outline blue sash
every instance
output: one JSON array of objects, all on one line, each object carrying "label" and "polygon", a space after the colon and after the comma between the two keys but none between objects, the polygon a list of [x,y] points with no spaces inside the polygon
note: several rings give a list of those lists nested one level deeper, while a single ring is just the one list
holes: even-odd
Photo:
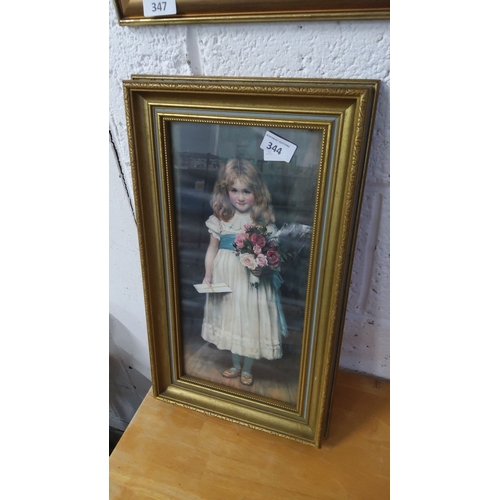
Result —
[{"label": "blue sash", "polygon": [[236,235],[234,234],[224,234],[220,236],[220,242],[219,249],[229,250],[234,251],[235,249],[233,245],[234,240]]},{"label": "blue sash", "polygon": [[280,332],[283,337],[287,337],[288,335],[287,325],[285,317],[283,311],[280,298],[279,290],[281,286],[284,281],[279,272],[274,272],[273,270],[272,277],[272,284],[275,289],[275,302],[277,309],[279,317],[280,328]]}]

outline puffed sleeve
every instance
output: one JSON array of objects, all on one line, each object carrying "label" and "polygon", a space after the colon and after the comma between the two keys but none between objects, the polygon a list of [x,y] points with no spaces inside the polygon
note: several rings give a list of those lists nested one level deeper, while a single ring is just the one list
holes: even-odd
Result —
[{"label": "puffed sleeve", "polygon": [[205,223],[208,228],[209,233],[213,235],[216,239],[220,240],[221,229],[221,225],[220,221],[215,215],[211,215],[207,221]]}]

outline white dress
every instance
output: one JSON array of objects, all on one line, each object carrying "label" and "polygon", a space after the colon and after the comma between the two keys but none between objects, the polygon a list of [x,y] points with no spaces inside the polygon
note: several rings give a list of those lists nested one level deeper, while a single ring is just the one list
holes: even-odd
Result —
[{"label": "white dress", "polygon": [[[207,294],[201,338],[216,345],[219,349],[232,351],[232,353],[255,358],[277,359],[282,357],[282,336],[286,336],[286,325],[281,310],[279,294],[272,282],[271,275],[261,276],[257,289],[250,284],[250,271],[240,263],[239,257],[231,250],[219,249],[213,264],[212,283],[226,282],[233,291],[228,293],[215,293]],[[250,215],[236,214],[228,223],[212,215],[206,222],[209,232],[219,240],[222,234],[237,234],[244,231],[244,225],[252,222]],[[267,227],[270,232],[276,232],[274,224]]]}]

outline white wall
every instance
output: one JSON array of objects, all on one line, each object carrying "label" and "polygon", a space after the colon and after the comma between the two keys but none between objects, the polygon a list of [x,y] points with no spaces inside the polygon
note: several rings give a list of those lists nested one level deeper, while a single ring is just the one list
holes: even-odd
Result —
[{"label": "white wall", "polygon": [[151,385],[149,354],[147,340],[138,239],[131,203],[120,173],[120,168],[113,145],[110,142],[109,161],[109,174],[110,204],[109,208],[110,246],[109,278],[110,284],[109,325],[109,371],[110,395],[109,414],[110,426],[121,430],[125,429]]},{"label": "white wall", "polygon": [[122,80],[129,79],[132,74],[334,78],[380,79],[381,87],[354,263],[340,364],[345,367],[389,379],[389,89],[390,79],[389,56],[389,21],[346,21],[132,27],[119,27],[111,0],[109,0],[110,28],[109,78],[110,88],[110,131],[116,148],[118,162],[112,155],[110,166],[111,199],[110,252],[111,265],[110,306],[111,322],[124,328],[112,328],[114,342],[121,350],[131,373],[137,372],[150,379],[138,246],[135,223],[128,196],[133,196],[122,88]]}]

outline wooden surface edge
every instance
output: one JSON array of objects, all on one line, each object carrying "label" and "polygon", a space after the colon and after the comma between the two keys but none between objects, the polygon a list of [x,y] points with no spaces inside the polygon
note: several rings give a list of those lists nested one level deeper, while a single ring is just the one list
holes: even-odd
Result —
[{"label": "wooden surface edge", "polygon": [[330,423],[330,434],[319,450],[313,447],[162,401],[157,399],[149,392],[110,457],[109,463],[110,481],[110,499],[196,499],[205,500],[225,498],[238,499],[282,498],[293,499],[327,499],[373,500],[389,498],[390,383],[386,380],[350,372],[339,370],[335,387],[333,411]]}]

